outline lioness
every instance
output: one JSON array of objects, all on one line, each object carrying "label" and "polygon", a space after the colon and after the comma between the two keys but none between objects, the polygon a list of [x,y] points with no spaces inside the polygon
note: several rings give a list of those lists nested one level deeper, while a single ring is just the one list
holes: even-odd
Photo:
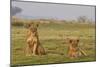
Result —
[{"label": "lioness", "polygon": [[68,45],[68,55],[70,58],[74,58],[78,57],[79,53],[78,42],[79,44],[79,39],[74,37],[70,38],[67,39],[69,44]]},{"label": "lioness", "polygon": [[27,55],[30,55],[28,56],[33,55],[40,55],[45,54],[45,51],[43,47],[42,48],[42,44],[41,46],[40,43],[37,30],[38,24],[34,25],[36,24],[31,23],[29,24],[28,24],[27,37],[27,41],[26,39],[27,44],[26,49]]}]

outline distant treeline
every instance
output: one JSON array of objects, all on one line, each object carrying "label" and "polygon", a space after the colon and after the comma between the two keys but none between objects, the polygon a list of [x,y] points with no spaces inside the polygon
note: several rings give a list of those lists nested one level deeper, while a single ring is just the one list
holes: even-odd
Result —
[{"label": "distant treeline", "polygon": [[90,21],[83,17],[78,18],[78,20],[69,20],[71,21],[64,20],[50,19],[39,19],[31,20],[18,18],[17,19],[14,15],[14,17],[12,17],[11,24],[13,26],[25,26],[30,22],[36,23],[47,24],[52,23],[56,23],[60,24],[64,23],[68,24],[66,23],[80,23],[91,24],[95,24],[95,22]]}]

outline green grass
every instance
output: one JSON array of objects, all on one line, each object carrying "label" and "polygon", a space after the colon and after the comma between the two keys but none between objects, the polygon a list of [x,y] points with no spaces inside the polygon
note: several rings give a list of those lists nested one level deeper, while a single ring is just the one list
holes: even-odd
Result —
[{"label": "green grass", "polygon": [[[12,39],[11,43],[12,45],[11,52],[12,52],[11,55],[12,56],[11,60],[11,64],[14,65],[27,65],[31,64],[35,65],[38,64],[42,64],[59,63],[71,62],[88,61],[94,61],[96,60],[95,49],[96,49],[95,46],[95,25],[91,24],[81,24],[75,23],[77,24],[73,23],[65,23],[59,24],[55,23],[52,23],[48,24],[40,24],[38,29],[39,37],[41,44],[45,48],[46,52],[46,55],[40,56],[29,56],[31,57],[25,56],[24,49],[24,48],[26,44],[26,28],[22,27],[12,26],[11,33],[12,33],[11,36],[11,41]],[[80,44],[79,42],[80,47],[84,49],[84,50],[88,55],[89,56],[85,56],[75,59],[71,59],[67,57],[67,48],[68,44],[66,44],[66,40],[64,39],[71,36],[80,37]]]}]

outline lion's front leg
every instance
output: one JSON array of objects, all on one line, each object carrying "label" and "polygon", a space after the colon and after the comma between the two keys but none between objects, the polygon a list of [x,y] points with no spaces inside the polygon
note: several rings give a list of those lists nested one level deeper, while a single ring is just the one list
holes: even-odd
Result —
[{"label": "lion's front leg", "polygon": [[30,46],[29,48],[29,44],[27,44],[27,46],[25,50],[26,54],[26,56],[31,56],[32,52]]},{"label": "lion's front leg", "polygon": [[32,55],[36,56],[36,53],[38,45],[37,42],[35,44],[34,42],[33,53]]}]

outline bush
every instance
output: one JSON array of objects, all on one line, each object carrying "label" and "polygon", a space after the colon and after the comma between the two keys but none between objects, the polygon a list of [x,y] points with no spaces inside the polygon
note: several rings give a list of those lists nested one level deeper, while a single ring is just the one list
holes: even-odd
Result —
[{"label": "bush", "polygon": [[22,22],[12,22],[12,24],[11,22],[12,26],[23,26],[25,24]]}]

